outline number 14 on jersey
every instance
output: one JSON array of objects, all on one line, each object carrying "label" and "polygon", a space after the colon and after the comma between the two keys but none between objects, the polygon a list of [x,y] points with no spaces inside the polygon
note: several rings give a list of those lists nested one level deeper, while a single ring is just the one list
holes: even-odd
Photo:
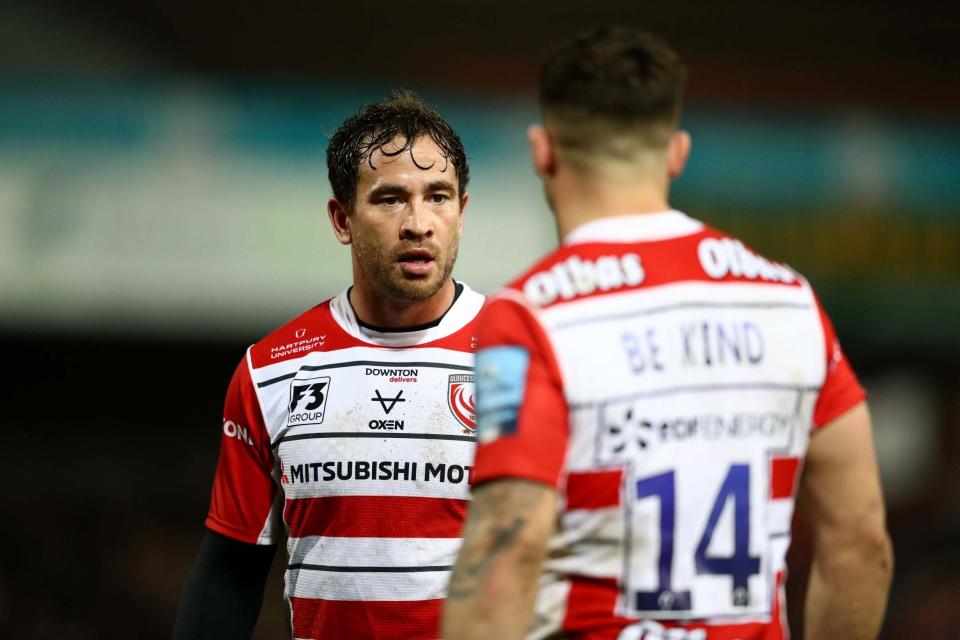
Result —
[{"label": "number 14 on jersey", "polygon": [[[762,536],[759,514],[752,513],[751,486],[751,469],[749,464],[731,464],[718,484],[707,485],[698,469],[686,468],[681,471],[689,474],[678,492],[679,471],[673,470],[634,479],[630,527],[635,528],[628,569],[627,606],[631,613],[654,617],[687,617],[694,618],[729,615],[756,611],[768,602],[765,583],[760,590],[761,557],[753,551]],[[751,533],[755,534],[751,545]]]}]

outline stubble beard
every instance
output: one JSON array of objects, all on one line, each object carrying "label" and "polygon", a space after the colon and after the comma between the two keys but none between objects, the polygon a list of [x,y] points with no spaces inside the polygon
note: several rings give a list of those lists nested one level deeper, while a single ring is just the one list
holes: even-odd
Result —
[{"label": "stubble beard", "polygon": [[[454,238],[448,247],[431,247],[436,269],[433,276],[426,278],[412,278],[404,275],[396,259],[397,253],[368,242],[365,237],[355,237],[352,244],[359,268],[372,284],[379,295],[405,305],[414,304],[427,300],[438,293],[450,277],[458,254],[458,238]],[[414,245],[403,248],[408,250],[419,245]]]}]

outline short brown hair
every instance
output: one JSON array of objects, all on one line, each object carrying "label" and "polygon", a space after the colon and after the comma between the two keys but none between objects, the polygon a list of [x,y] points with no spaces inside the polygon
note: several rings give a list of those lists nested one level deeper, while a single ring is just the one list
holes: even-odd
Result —
[{"label": "short brown hair", "polygon": [[360,163],[369,162],[373,153],[399,137],[403,141],[401,147],[390,151],[387,155],[398,155],[411,149],[419,138],[427,136],[437,145],[448,162],[452,163],[458,180],[459,195],[464,194],[469,178],[469,171],[466,154],[461,140],[450,124],[428,106],[414,93],[406,90],[396,90],[386,100],[366,106],[343,122],[331,138],[327,151],[328,177],[335,197],[346,206],[352,205],[355,199]]},{"label": "short brown hair", "polygon": [[666,145],[669,135],[678,125],[686,70],[679,57],[662,38],[640,30],[617,26],[607,26],[582,32],[553,52],[544,63],[540,79],[539,95],[541,110],[554,135],[558,146],[572,153],[619,156],[630,153],[635,147],[658,148]]}]

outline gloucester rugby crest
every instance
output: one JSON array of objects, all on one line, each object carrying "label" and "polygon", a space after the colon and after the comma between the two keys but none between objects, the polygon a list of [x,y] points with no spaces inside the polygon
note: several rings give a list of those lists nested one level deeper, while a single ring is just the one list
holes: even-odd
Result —
[{"label": "gloucester rugby crest", "polygon": [[475,434],[476,426],[476,407],[474,387],[475,374],[454,374],[449,376],[448,391],[448,405],[454,417],[464,428],[464,433]]}]

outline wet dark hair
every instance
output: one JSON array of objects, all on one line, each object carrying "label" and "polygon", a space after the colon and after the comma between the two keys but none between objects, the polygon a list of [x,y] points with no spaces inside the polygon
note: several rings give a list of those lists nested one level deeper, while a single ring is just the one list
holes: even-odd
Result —
[{"label": "wet dark hair", "polygon": [[663,39],[641,30],[619,26],[606,26],[581,32],[553,52],[544,63],[540,77],[539,96],[541,111],[560,129],[556,133],[560,145],[588,151],[604,143],[603,138],[636,132],[652,146],[664,144],[679,120],[686,70],[679,57]]},{"label": "wet dark hair", "polygon": [[[384,155],[395,156],[410,151],[419,138],[427,135],[436,143],[448,163],[452,163],[457,176],[460,196],[464,193],[469,179],[469,170],[464,147],[459,137],[447,121],[429,107],[414,93],[406,90],[396,90],[386,100],[366,106],[343,122],[331,138],[327,151],[328,176],[335,197],[346,206],[352,205],[355,199],[360,164],[367,161],[372,168],[372,154],[379,149]],[[388,153],[382,148],[397,138],[401,138],[402,146]]]}]

